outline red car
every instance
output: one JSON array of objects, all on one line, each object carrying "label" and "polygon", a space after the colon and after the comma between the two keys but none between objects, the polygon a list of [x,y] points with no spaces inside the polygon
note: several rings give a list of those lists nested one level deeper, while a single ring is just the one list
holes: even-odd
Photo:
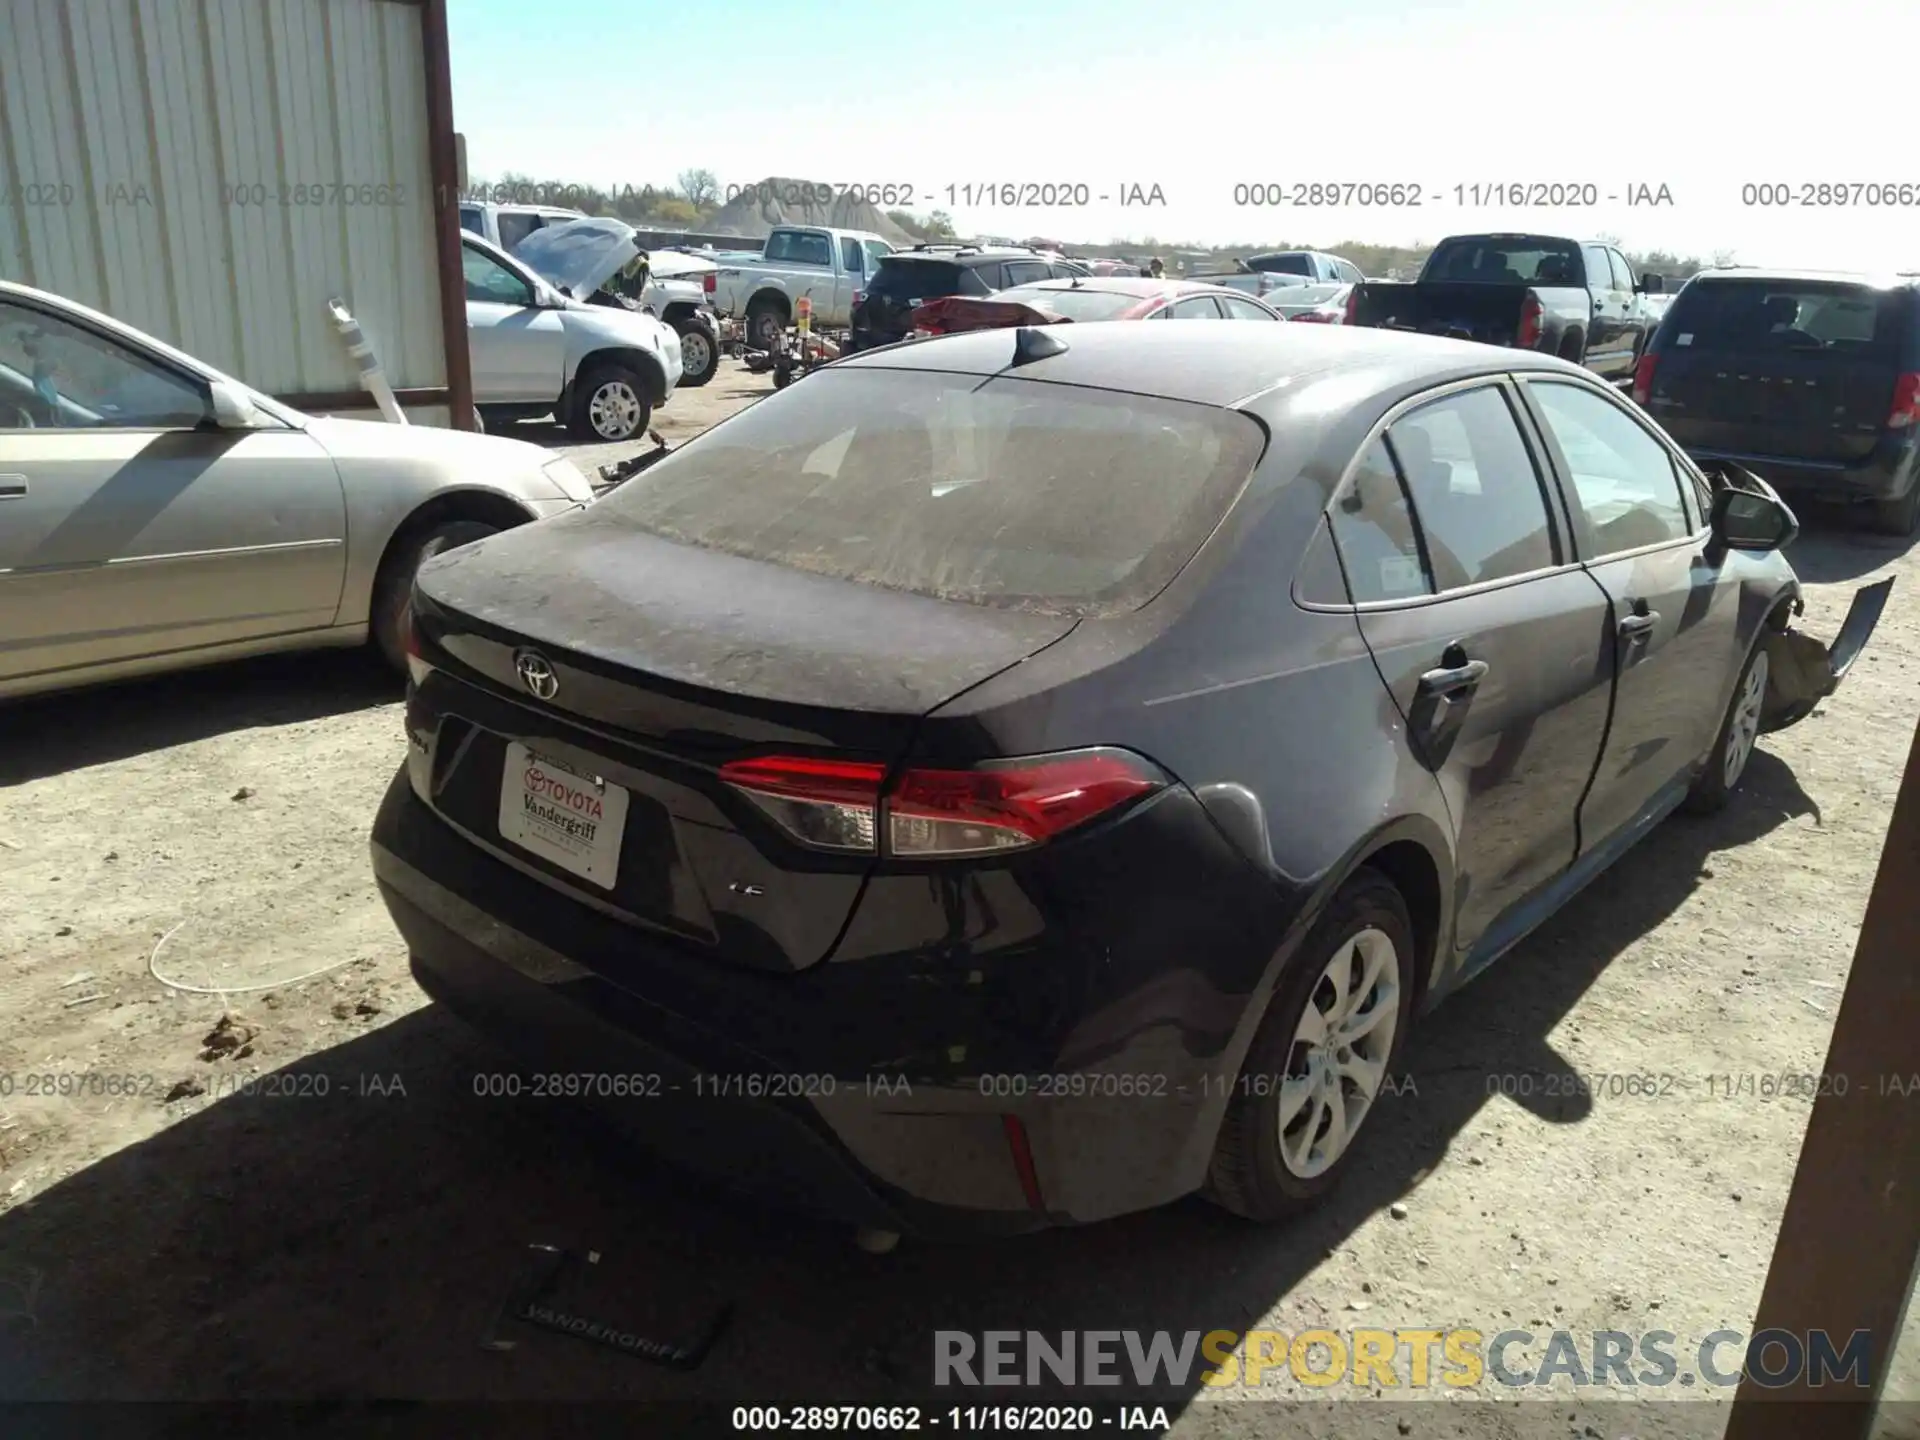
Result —
[{"label": "red car", "polygon": [[1211,319],[1280,321],[1284,318],[1270,306],[1227,288],[1201,282],[1116,276],[1049,280],[1008,288],[985,298],[955,297],[935,300],[917,308],[912,315],[915,336],[929,336],[990,328],[1084,321],[1163,319]]}]

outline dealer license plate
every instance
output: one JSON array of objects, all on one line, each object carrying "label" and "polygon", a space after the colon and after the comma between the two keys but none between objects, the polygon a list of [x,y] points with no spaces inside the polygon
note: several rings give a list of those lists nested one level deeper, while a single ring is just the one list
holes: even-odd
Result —
[{"label": "dealer license plate", "polygon": [[609,891],[615,884],[629,798],[627,790],[537,754],[516,741],[507,745],[498,824],[503,839]]}]

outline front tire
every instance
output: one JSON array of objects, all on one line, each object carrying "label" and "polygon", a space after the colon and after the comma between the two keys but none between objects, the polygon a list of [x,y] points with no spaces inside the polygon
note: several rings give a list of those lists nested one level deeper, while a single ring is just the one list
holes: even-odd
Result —
[{"label": "front tire", "polygon": [[603,362],[576,382],[567,426],[576,439],[586,443],[616,443],[645,435],[652,408],[652,388],[646,376],[630,366],[616,362]]},{"label": "front tire", "polygon": [[1745,771],[1756,745],[1764,708],[1770,664],[1764,641],[1756,645],[1736,684],[1713,749],[1705,767],[1684,801],[1684,808],[1694,814],[1709,814],[1724,809]]},{"label": "front tire", "polygon": [[1271,1223],[1304,1211],[1334,1187],[1347,1169],[1360,1128],[1377,1105],[1409,1028],[1416,952],[1408,909],[1398,889],[1378,872],[1364,867],[1341,888],[1282,975],[1246,1057],[1220,1130],[1205,1191],[1210,1199],[1243,1218]]},{"label": "front tire", "polygon": [[434,556],[497,533],[498,527],[475,520],[451,520],[423,527],[414,535],[402,537],[382,565],[374,589],[372,622],[373,642],[390,668],[406,673],[407,645],[411,630],[411,598],[415,577],[421,564]]}]

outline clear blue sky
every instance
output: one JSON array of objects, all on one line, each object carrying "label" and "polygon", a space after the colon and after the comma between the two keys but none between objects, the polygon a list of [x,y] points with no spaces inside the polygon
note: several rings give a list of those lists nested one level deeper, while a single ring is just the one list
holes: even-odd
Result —
[{"label": "clear blue sky", "polygon": [[[948,209],[964,231],[1171,242],[1414,242],[1465,229],[1526,228],[1619,235],[1630,248],[1733,253],[1743,262],[1920,268],[1920,208],[1745,205],[1742,184],[1830,182],[1920,186],[1911,74],[1895,74],[1878,46],[1912,46],[1914,0],[1615,0],[1461,0],[1449,5],[1340,0],[1318,6],[1239,0],[1190,6],[1129,0],[968,1],[925,7],[857,0],[788,5],[727,0],[450,0],[456,117],[476,177],[513,171],[609,186],[671,183],[681,170],[707,168],[727,187],[776,176],[906,186],[920,197],[910,210]],[[1412,184],[1424,197],[1421,208],[1260,209],[1234,204],[1242,182]],[[1599,205],[1581,210],[1485,208],[1453,190],[1532,182],[1596,187]],[[1047,181],[1089,186],[1086,207],[1030,211],[967,204],[963,187]],[[1159,185],[1165,206],[1121,208],[1119,194]],[[1665,185],[1672,205],[1629,207],[1628,194]]]}]

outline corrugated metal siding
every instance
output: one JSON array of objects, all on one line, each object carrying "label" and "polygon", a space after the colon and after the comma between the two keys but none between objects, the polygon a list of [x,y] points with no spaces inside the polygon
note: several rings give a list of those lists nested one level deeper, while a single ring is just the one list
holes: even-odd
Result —
[{"label": "corrugated metal siding", "polygon": [[355,389],[358,375],[326,313],[329,296],[344,296],[396,388],[438,388],[447,383],[439,305],[420,10],[391,0],[0,0],[0,275],[77,299],[152,333],[271,394]]}]

